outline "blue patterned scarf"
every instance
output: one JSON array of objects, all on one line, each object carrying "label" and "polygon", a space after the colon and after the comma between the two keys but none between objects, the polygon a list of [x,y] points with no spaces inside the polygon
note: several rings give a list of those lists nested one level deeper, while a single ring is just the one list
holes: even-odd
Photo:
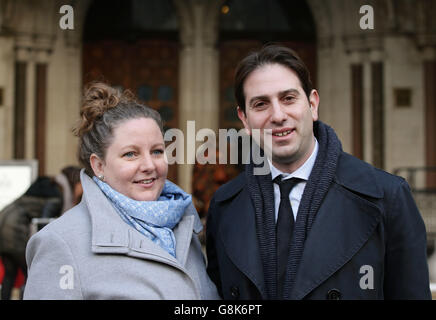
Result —
[{"label": "blue patterned scarf", "polygon": [[175,252],[176,242],[172,229],[178,224],[186,209],[192,203],[192,196],[188,194],[172,182],[166,180],[161,194],[157,201],[136,201],[116,191],[103,181],[93,177],[93,179],[102,191],[115,207],[117,211],[125,222],[130,225],[167,251],[173,256],[176,256]]}]

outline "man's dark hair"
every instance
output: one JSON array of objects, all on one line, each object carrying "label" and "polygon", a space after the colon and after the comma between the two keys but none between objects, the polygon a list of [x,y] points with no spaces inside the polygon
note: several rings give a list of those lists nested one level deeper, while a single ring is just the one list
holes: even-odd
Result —
[{"label": "man's dark hair", "polygon": [[310,74],[305,64],[304,63],[294,50],[280,45],[267,45],[260,50],[251,53],[238,64],[235,75],[235,83],[234,87],[235,91],[235,97],[239,108],[245,112],[245,104],[244,83],[249,74],[258,68],[270,64],[280,64],[294,71],[300,80],[302,87],[308,99],[313,88],[310,78]]}]

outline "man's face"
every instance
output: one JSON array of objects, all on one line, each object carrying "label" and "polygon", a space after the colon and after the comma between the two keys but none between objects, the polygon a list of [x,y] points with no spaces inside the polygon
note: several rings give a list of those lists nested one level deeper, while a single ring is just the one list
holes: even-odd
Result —
[{"label": "man's face", "polygon": [[260,129],[260,144],[262,148],[268,148],[268,141],[272,141],[272,161],[275,166],[283,171],[293,171],[303,164],[310,156],[314,146],[313,124],[318,118],[318,110],[319,98],[316,90],[312,90],[308,99],[295,72],[288,68],[279,64],[268,64],[258,68],[249,74],[244,83],[245,105],[245,113],[238,107],[238,115],[245,127],[247,134],[252,135],[253,129]]}]

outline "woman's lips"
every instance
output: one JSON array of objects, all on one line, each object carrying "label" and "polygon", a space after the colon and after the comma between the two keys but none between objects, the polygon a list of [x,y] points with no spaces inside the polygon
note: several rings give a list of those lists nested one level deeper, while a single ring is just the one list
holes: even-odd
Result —
[{"label": "woman's lips", "polygon": [[156,178],[147,178],[149,179],[145,179],[134,181],[134,183],[140,185],[138,186],[146,187],[150,187],[154,185],[154,182],[158,179]]}]

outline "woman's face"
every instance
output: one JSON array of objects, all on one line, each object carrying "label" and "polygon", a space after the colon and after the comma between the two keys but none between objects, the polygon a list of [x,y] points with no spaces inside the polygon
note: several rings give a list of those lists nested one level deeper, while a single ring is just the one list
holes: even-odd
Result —
[{"label": "woman's face", "polygon": [[104,181],[117,191],[126,196],[139,201],[148,201],[157,200],[161,193],[168,173],[168,164],[165,153],[165,147],[162,134],[155,120],[148,118],[140,118],[136,119],[131,119],[121,123],[114,129],[112,142],[106,151],[105,159],[101,159],[93,153],[90,158],[91,165],[96,176],[104,175]]}]

